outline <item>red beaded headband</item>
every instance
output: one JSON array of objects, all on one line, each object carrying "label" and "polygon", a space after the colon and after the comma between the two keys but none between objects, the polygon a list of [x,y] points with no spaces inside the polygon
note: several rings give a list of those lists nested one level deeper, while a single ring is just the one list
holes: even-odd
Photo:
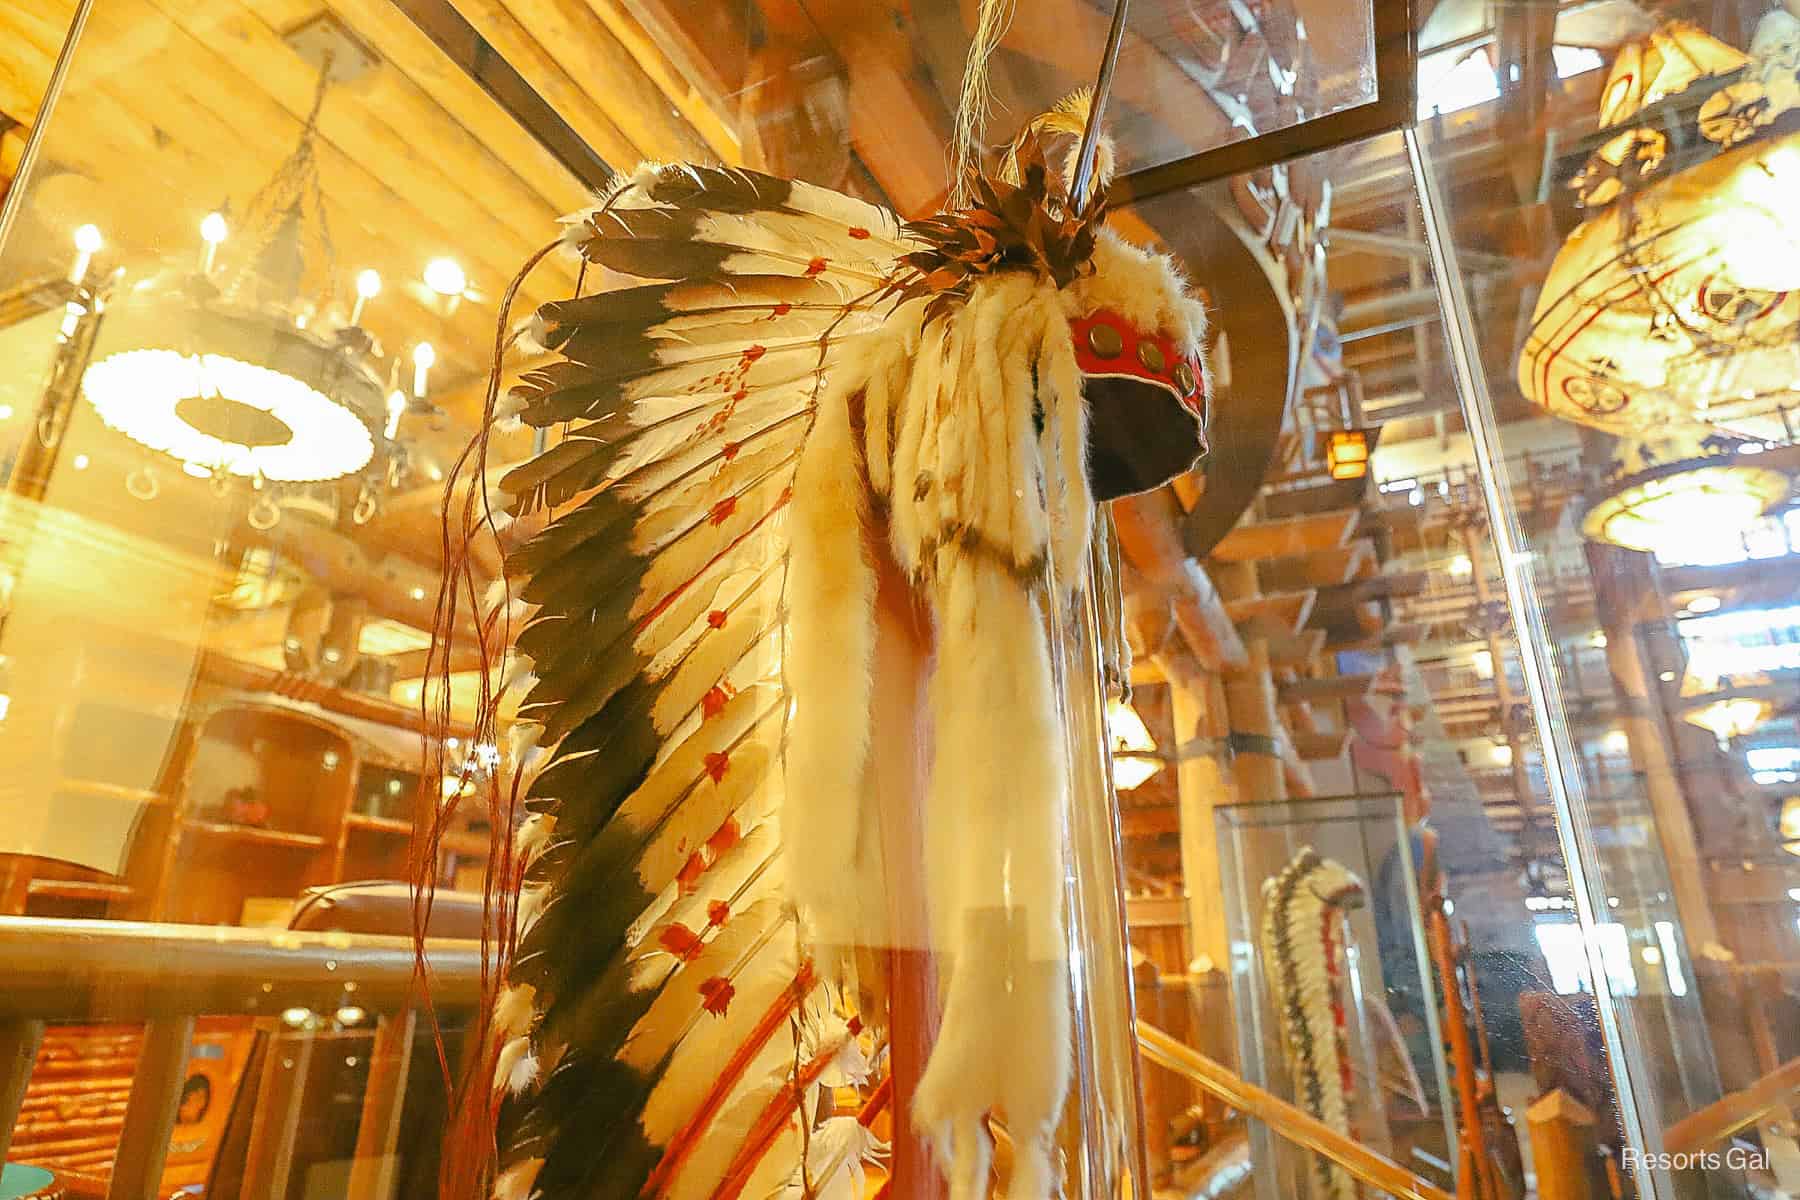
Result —
[{"label": "red beaded headband", "polygon": [[1100,309],[1071,322],[1078,366],[1085,375],[1136,379],[1165,386],[1189,409],[1204,419],[1206,403],[1205,384],[1197,359],[1177,355],[1172,340],[1158,333],[1143,333],[1112,310]]}]

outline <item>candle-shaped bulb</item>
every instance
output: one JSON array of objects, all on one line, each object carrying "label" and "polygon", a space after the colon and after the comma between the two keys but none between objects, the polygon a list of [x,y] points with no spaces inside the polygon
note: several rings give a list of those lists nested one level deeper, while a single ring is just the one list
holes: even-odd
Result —
[{"label": "candle-shaped bulb", "polygon": [[415,367],[414,394],[417,398],[423,399],[427,393],[429,371],[436,361],[435,348],[428,342],[421,342],[414,349],[412,358]]},{"label": "candle-shaped bulb", "polygon": [[387,419],[384,432],[386,438],[391,442],[397,438],[400,422],[408,403],[406,395],[397,388],[389,393],[387,401]]},{"label": "candle-shaped bulb", "polygon": [[74,241],[77,252],[69,277],[72,283],[80,284],[84,281],[93,256],[101,249],[104,243],[100,230],[94,224],[84,224],[74,231]]},{"label": "candle-shaped bulb", "polygon": [[360,272],[356,279],[356,289],[357,297],[353,307],[350,322],[352,326],[359,325],[367,301],[378,295],[382,286],[381,277],[376,270],[369,268]]},{"label": "candle-shaped bulb", "polygon": [[202,251],[200,269],[202,276],[209,275],[214,265],[218,247],[228,237],[229,229],[223,214],[215,211],[208,214],[200,223],[200,231],[204,244]]}]

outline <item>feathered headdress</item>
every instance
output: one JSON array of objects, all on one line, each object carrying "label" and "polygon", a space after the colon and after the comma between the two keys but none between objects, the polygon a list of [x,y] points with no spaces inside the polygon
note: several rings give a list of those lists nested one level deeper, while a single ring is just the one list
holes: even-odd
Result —
[{"label": "feathered headdress", "polygon": [[[891,1014],[865,951],[918,935],[942,963],[943,1021],[923,1079],[900,1103],[941,1150],[958,1198],[986,1194],[990,1112],[1003,1116],[1016,1149],[1010,1195],[1029,1200],[1057,1192],[1051,1137],[1070,1079],[1063,814],[1068,786],[1044,626],[1053,576],[1069,589],[1086,552],[1094,501],[1162,484],[1203,452],[1205,316],[1170,263],[1105,231],[1101,199],[1074,211],[1030,130],[1012,150],[1009,178],[974,179],[974,206],[904,226],[888,211],[815,187],[734,169],[643,166],[576,222],[567,238],[586,263],[648,282],[542,307],[530,332],[556,356],[494,408],[561,437],[502,480],[510,519],[542,525],[506,559],[518,594],[493,612],[524,623],[508,660],[523,692],[515,741],[538,748],[517,792],[529,814],[494,869],[501,888],[500,980],[473,1109],[497,1121],[497,1195],[506,1200],[612,1197],[763,1197],[826,1170],[820,1091],[847,1058],[876,1051]],[[884,573],[900,579],[929,618],[934,657],[920,724],[931,732],[919,862],[886,847],[869,777],[873,694],[877,594]],[[890,927],[887,888],[925,889],[928,930]],[[464,530],[487,519],[471,498]]]}]

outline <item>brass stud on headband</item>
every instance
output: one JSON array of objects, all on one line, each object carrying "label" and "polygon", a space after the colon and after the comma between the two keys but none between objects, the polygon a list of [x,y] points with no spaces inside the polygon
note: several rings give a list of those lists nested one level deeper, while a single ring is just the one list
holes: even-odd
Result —
[{"label": "brass stud on headband", "polygon": [[1099,323],[1090,327],[1087,338],[1090,349],[1102,358],[1114,358],[1123,352],[1123,339],[1119,331],[1111,325]]},{"label": "brass stud on headband", "polygon": [[1177,363],[1174,369],[1173,376],[1176,385],[1184,395],[1193,392],[1196,381],[1193,369],[1186,361]]},{"label": "brass stud on headband", "polygon": [[1165,368],[1166,360],[1159,346],[1148,340],[1139,342],[1137,356],[1141,364],[1149,371],[1160,374]]}]

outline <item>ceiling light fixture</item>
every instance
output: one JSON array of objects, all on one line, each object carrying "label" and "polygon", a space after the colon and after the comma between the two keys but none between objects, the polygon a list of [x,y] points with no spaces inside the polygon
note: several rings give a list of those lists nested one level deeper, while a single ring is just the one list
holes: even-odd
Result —
[{"label": "ceiling light fixture", "polygon": [[1800,322],[1800,226],[1792,220],[1792,198],[1800,184],[1800,141],[1793,124],[1800,97],[1794,17],[1776,7],[1752,38],[1754,58],[1684,22],[1672,21],[1618,53],[1601,100],[1600,130],[1569,181],[1582,222],[1569,233],[1545,280],[1518,363],[1518,384],[1529,399],[1560,417],[1626,437],[1681,426],[1723,430],[1754,441],[1790,441],[1781,410],[1794,402],[1794,329]]},{"label": "ceiling light fixture", "polygon": [[447,257],[439,257],[428,261],[423,272],[424,283],[433,291],[444,297],[460,297],[467,289],[468,284],[465,272],[455,260]]},{"label": "ceiling light fixture", "polygon": [[[317,113],[330,79],[329,66],[319,74],[312,113],[294,150],[245,208],[241,254],[217,282],[209,278],[216,254],[232,232],[222,211],[208,214],[199,225],[205,247],[198,277],[179,278],[162,286],[138,287],[109,310],[81,386],[106,426],[178,462],[191,475],[303,484],[334,480],[364,470],[382,447],[392,453],[397,427],[387,420],[385,391],[369,360],[374,342],[358,327],[364,302],[380,291],[380,275],[367,269],[356,278],[357,303],[350,324],[328,337],[307,329],[331,297],[332,262],[315,147]],[[77,233],[77,248],[88,258],[99,248],[99,231],[86,226]],[[357,509],[373,512],[372,484],[365,484]]]}]

